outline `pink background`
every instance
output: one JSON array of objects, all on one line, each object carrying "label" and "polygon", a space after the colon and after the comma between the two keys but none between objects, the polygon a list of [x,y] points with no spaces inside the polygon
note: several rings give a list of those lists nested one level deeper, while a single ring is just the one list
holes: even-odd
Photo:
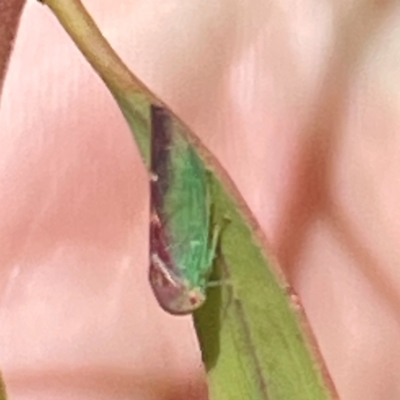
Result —
[{"label": "pink background", "polygon": [[[400,101],[398,85],[400,59],[399,24],[400,10],[395,2],[301,0],[288,2],[247,0],[183,1],[173,0],[85,0],[104,33],[133,71],[192,127],[225,166],[264,229],[301,298],[340,395],[345,400],[399,399],[400,386],[397,372],[400,358],[400,245],[400,128]],[[205,397],[204,378],[191,318],[171,317],[158,308],[147,282],[148,218],[148,185],[145,171],[124,120],[109,93],[47,9],[32,0],[27,3],[3,92],[0,115],[0,358],[11,399],[198,399]]]}]

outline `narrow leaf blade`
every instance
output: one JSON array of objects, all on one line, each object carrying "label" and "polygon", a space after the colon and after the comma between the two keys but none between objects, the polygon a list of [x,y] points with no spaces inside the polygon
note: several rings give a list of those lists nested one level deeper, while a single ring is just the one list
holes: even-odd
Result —
[{"label": "narrow leaf blade", "polygon": [[[215,269],[216,278],[229,281],[225,284],[209,290],[207,303],[195,315],[195,322],[209,379],[211,400],[255,399],[286,400],[315,400],[336,399],[337,395],[326,371],[302,312],[271,253],[261,232],[254,219],[227,175],[208,151],[190,131],[171,113],[174,123],[173,133],[193,147],[210,171],[212,183],[212,201],[214,209],[214,223],[229,222],[222,232],[217,265]],[[164,106],[126,67],[105,40],[79,0],[45,0],[113,94],[127,120],[145,163],[149,168],[151,125],[149,118],[151,106]]]}]

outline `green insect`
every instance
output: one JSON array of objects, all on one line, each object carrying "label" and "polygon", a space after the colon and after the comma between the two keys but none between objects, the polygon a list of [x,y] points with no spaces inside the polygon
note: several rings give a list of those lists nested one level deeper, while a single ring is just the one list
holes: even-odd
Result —
[{"label": "green insect", "polygon": [[180,134],[178,125],[168,111],[161,107],[152,106],[151,113],[152,129],[151,168],[153,176],[151,183],[150,265],[149,278],[155,297],[162,308],[172,314],[179,315],[191,313],[205,302],[209,276],[212,269],[220,229],[211,227],[211,214],[209,176],[196,153]]}]

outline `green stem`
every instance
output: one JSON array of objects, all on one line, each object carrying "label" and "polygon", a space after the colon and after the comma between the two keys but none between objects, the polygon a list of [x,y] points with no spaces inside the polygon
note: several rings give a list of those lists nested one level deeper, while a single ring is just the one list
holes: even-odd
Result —
[{"label": "green stem", "polygon": [[128,68],[106,40],[80,0],[41,0],[48,6],[88,61],[107,86],[119,105],[131,129],[145,164],[149,168],[149,148],[150,144],[149,115],[149,104],[165,106]]},{"label": "green stem", "polygon": [[89,14],[80,0],[42,0],[41,2],[49,7],[80,50],[102,79],[112,92],[121,94],[130,91],[134,90],[146,95],[151,102],[156,103],[162,103],[128,68],[112,48],[102,34],[94,21]]}]

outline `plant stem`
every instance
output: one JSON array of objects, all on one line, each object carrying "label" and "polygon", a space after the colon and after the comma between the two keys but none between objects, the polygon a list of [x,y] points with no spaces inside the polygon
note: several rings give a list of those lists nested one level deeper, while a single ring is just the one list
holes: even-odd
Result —
[{"label": "plant stem", "polygon": [[151,102],[160,104],[161,102],[128,68],[106,40],[80,0],[42,0],[40,1],[49,7],[80,50],[102,79],[112,92],[120,94],[134,90],[146,95]]}]

